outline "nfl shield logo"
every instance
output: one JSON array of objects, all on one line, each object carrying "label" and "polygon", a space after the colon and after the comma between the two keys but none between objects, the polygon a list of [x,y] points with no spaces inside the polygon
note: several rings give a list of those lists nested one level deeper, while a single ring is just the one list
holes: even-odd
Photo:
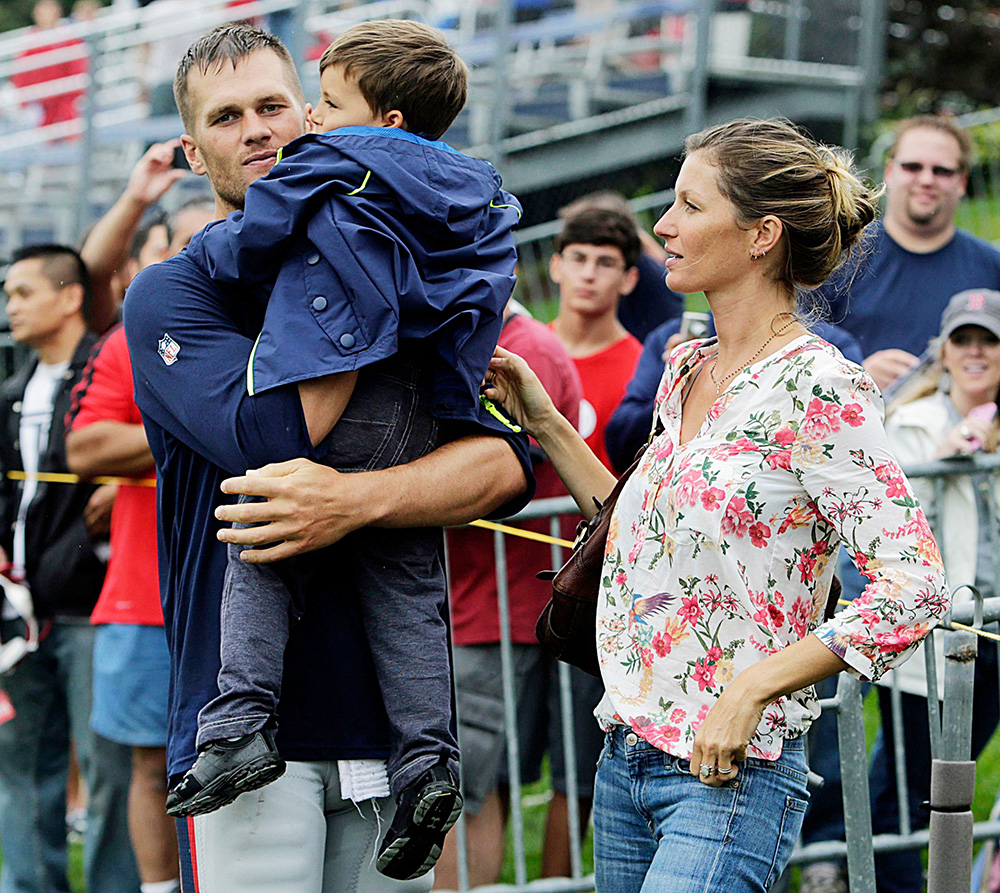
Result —
[{"label": "nfl shield logo", "polygon": [[173,364],[177,361],[180,346],[169,334],[165,333],[158,343],[158,352],[166,365],[169,366]]}]

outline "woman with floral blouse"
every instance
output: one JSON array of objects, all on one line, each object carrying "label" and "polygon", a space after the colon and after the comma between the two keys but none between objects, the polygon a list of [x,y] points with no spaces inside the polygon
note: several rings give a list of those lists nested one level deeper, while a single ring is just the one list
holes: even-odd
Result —
[{"label": "woman with floral blouse", "polygon": [[[679,293],[705,292],[719,336],[681,345],[669,356],[657,397],[650,445],[618,500],[608,539],[595,633],[606,695],[595,713],[607,736],[594,790],[595,862],[598,893],[688,893],[764,891],[781,875],[798,834],[808,798],[802,736],[818,712],[812,684],[843,670],[871,680],[905,660],[948,607],[941,558],[922,512],[885,441],[880,394],[867,373],[808,331],[795,313],[797,291],[823,283],[874,217],[876,199],[840,152],[817,145],[784,120],[738,120],[688,137],[674,203],[654,227],[668,251],[666,284]],[[585,514],[615,482],[553,405],[521,358],[498,349],[487,388],[540,442]],[[870,583],[862,596],[832,620],[823,622],[837,551],[843,542]]]}]

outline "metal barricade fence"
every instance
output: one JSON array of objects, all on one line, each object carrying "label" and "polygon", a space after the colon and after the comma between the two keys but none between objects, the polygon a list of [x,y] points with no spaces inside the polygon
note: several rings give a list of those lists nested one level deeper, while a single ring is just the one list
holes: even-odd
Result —
[{"label": "metal barricade fence", "polygon": [[[932,779],[931,827],[915,831],[910,825],[907,803],[906,755],[901,734],[895,736],[897,798],[900,805],[900,833],[873,836],[868,785],[868,767],[861,681],[846,673],[840,674],[835,697],[820,700],[820,708],[837,712],[846,841],[828,841],[795,848],[790,865],[847,859],[851,893],[875,893],[874,854],[930,847],[928,893],[963,893],[968,890],[973,842],[1000,837],[1000,821],[981,821],[972,825],[971,810],[975,765],[970,762],[974,660],[978,643],[997,648],[996,640],[981,639],[971,629],[1000,628],[1000,596],[985,599],[966,581],[951,581],[953,594],[964,587],[972,590],[973,601],[953,607],[943,624],[932,635],[945,637],[945,689],[938,698],[935,648],[925,648],[932,755],[935,775]],[[486,893],[582,893],[594,890],[594,877],[583,873],[576,775],[576,745],[572,735],[572,706],[569,667],[559,665],[571,856],[571,877],[528,880],[520,772],[517,705],[515,700],[505,533],[494,531],[494,541],[507,764],[510,783],[510,819],[514,883],[475,888]],[[938,523],[945,479],[956,476],[995,477],[1000,473],[1000,455],[979,455],[967,458],[941,460],[903,468],[908,477],[933,479],[936,499],[924,508],[933,530]],[[549,518],[552,539],[560,539],[560,515],[578,513],[572,498],[537,499],[508,522]],[[464,816],[457,825],[459,891],[470,890]],[[903,722],[898,685],[893,683],[892,708],[895,729],[901,729]],[[566,552],[560,545],[552,544],[552,567],[561,566]],[[771,892],[788,890],[790,869]],[[1000,537],[1000,530],[989,530],[994,545]],[[947,628],[951,622],[967,628]],[[822,783],[812,773],[811,782]]]}]

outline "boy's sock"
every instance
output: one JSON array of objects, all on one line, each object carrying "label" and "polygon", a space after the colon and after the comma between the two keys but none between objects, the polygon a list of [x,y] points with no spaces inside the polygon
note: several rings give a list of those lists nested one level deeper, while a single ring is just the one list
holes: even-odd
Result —
[{"label": "boy's sock", "polygon": [[240,794],[257,789],[275,780],[285,772],[285,764],[275,747],[273,727],[266,726],[258,731],[239,737],[208,742],[200,749],[194,765],[167,795],[165,812],[174,817],[196,816],[214,811],[234,801]]},{"label": "boy's sock", "polygon": [[381,846],[376,865],[381,874],[400,880],[407,880],[421,876],[432,868],[440,856],[445,836],[461,814],[463,800],[456,780],[444,765],[440,764],[427,770],[401,792],[395,814]]}]

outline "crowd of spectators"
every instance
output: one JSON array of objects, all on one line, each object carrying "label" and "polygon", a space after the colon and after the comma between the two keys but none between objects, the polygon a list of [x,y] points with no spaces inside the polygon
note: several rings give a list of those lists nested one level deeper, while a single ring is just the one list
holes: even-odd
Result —
[{"label": "crowd of spectators", "polygon": [[[26,246],[13,258],[4,288],[13,340],[31,349],[31,360],[0,389],[0,459],[4,472],[27,471],[27,481],[0,480],[1,555],[11,579],[30,582],[42,634],[14,673],[0,680],[0,888],[24,891],[66,890],[66,779],[72,743],[89,798],[83,858],[88,890],[169,893],[180,889],[175,828],[163,811],[167,777],[166,652],[157,571],[153,458],[137,405],[120,307],[135,274],[177,254],[217,212],[210,199],[161,210],[182,173],[172,165],[176,142],[153,145],[135,167],[123,195],[90,231],[80,250],[54,245]],[[507,306],[499,344],[527,358],[557,403],[608,468],[622,472],[648,437],[652,405],[667,350],[679,343],[684,299],[663,284],[663,251],[640,226],[621,197],[601,192],[565,208],[549,271],[559,290],[558,312],[546,327],[514,300]],[[901,125],[886,164],[887,209],[857,265],[826,290],[817,302],[829,311],[817,331],[866,369],[890,398],[918,371],[940,359],[937,341],[943,312],[954,294],[979,290],[1000,301],[1000,251],[955,228],[955,212],[969,174],[969,138],[946,118],[919,118]],[[491,884],[499,878],[509,801],[493,543],[483,530],[449,531],[451,622],[472,883]],[[554,790],[544,834],[543,874],[560,877],[570,871],[567,789],[557,668],[534,641],[534,621],[548,594],[534,573],[550,564],[548,545],[512,539],[506,551],[521,780],[537,780],[547,751]],[[61,60],[14,76],[19,90],[86,73],[81,40],[66,28],[57,0],[38,0],[27,58],[56,50]],[[600,680],[571,672],[579,815],[585,826],[590,813],[596,759],[604,737],[590,716],[601,696]],[[826,785],[812,803],[805,840],[841,837],[837,756],[824,718],[814,727],[812,752]],[[887,697],[879,692],[884,722],[872,768],[875,832],[897,830],[892,736]],[[923,821],[919,803],[926,797],[926,732],[911,734],[926,698],[926,688],[903,711],[912,766],[909,810],[915,827]],[[919,891],[920,860],[899,854],[879,860],[879,890]],[[72,121],[79,113],[79,88],[29,101],[40,126]],[[805,871],[802,891],[846,893],[844,866],[832,862]],[[531,455],[540,498],[566,492],[535,444]],[[438,868],[438,888],[457,887],[456,839],[451,835]],[[0,643],[25,636],[26,621],[7,601],[0,622]],[[183,348],[164,332],[159,354],[169,366]],[[82,21],[95,12],[94,0],[77,0],[73,16]],[[35,473],[79,475],[77,482],[31,478]],[[995,725],[995,716],[976,744],[981,749]],[[545,522],[524,525],[545,533]]]}]

